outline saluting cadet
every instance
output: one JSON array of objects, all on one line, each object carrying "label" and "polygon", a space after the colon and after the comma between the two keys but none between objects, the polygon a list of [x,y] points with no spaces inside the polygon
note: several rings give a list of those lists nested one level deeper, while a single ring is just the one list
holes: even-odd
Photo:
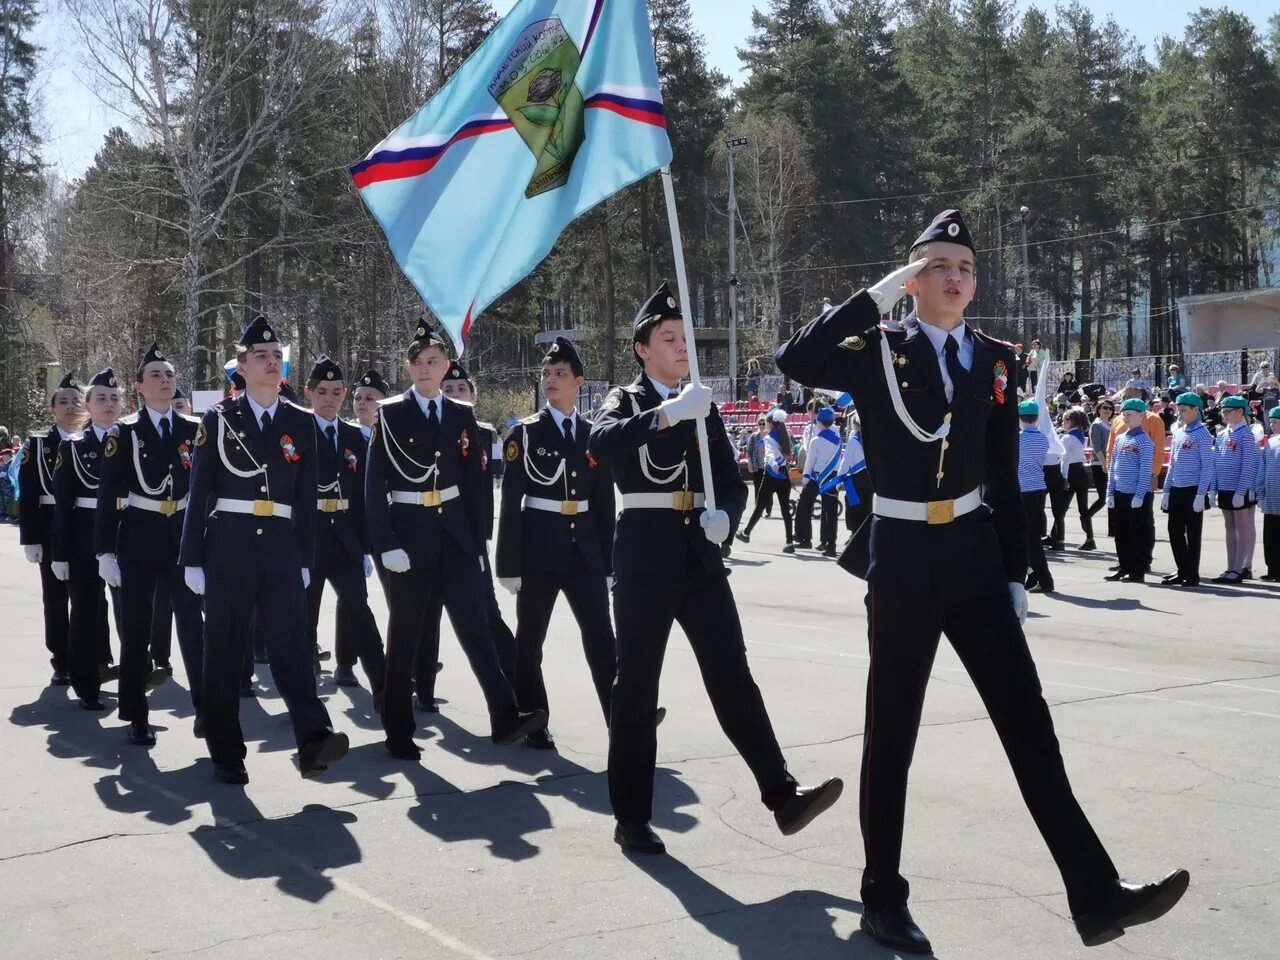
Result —
[{"label": "saluting cadet", "polygon": [[[486,614],[503,673],[514,683],[516,638],[503,619],[497,600],[488,554],[488,543],[494,536],[494,498],[491,453],[497,435],[492,425],[477,421],[480,443],[478,448],[484,479],[482,486],[482,515],[484,541],[482,551],[487,588],[486,599]],[[417,708],[425,712],[438,713],[434,695],[435,679],[441,665],[439,659],[440,631],[444,602],[443,593],[436,593],[424,616],[423,632],[415,659],[414,670]],[[440,387],[446,397],[474,407],[475,399],[474,384],[464,367],[454,359]],[[517,699],[524,705],[517,688]]]},{"label": "saluting cadet", "polygon": [[378,371],[370,369],[359,380],[354,391],[352,406],[359,423],[361,433],[368,442],[376,415],[378,404],[390,394],[390,386]]},{"label": "saluting cadet", "polygon": [[[1018,483],[1027,524],[1026,540],[1029,571],[1025,584],[1027,591],[1054,592],[1055,586],[1044,552],[1046,483],[1051,473],[1044,465],[1049,448],[1048,439],[1039,428],[1039,404],[1034,400],[1024,400],[1017,406],[1021,427],[1018,437]],[[1055,466],[1052,471],[1056,476],[1059,469]]]},{"label": "saluting cadet", "polygon": [[346,734],[333,732],[328,713],[318,696],[306,623],[306,592],[315,558],[317,459],[313,416],[279,396],[283,349],[266,318],[259,315],[246,327],[237,347],[237,370],[246,383],[243,396],[213,407],[204,416],[197,433],[189,497],[179,555],[188,587],[204,597],[205,645],[203,705],[207,743],[219,782],[247,784],[246,751],[239,719],[240,690],[252,615],[256,617],[264,637],[273,680],[287,708],[298,748],[298,765],[303,778],[314,778],[345,756],[350,745]]},{"label": "saluting cadet", "polygon": [[1200,418],[1203,402],[1196,392],[1184,392],[1176,397],[1178,421],[1172,434],[1170,471],[1163,490],[1162,508],[1168,515],[1168,534],[1177,569],[1176,573],[1161,579],[1164,585],[1198,586],[1201,550],[1203,515],[1206,498],[1214,487],[1215,469],[1214,439]]},{"label": "saluting cadet", "polygon": [[371,439],[365,498],[373,543],[386,569],[390,615],[387,633],[388,675],[382,716],[388,751],[397,758],[417,761],[422,753],[413,738],[415,728],[411,692],[413,662],[426,615],[437,592],[442,594],[459,640],[487,701],[493,743],[509,745],[546,724],[545,712],[520,712],[512,686],[502,670],[486,613],[488,585],[485,576],[484,470],[478,429],[470,407],[443,396],[440,385],[451,364],[443,338],[420,322],[406,350],[406,366],[415,386],[380,404]]},{"label": "saluting cadet", "polygon": [[804,486],[798,499],[795,526],[797,545],[803,546],[812,544],[812,512],[815,503],[821,495],[821,507],[818,550],[826,556],[836,556],[834,543],[838,510],[838,502],[834,494],[821,492],[822,487],[838,467],[843,451],[843,445],[837,432],[833,429],[835,410],[829,406],[820,406],[815,413],[816,428],[808,442],[803,476]]},{"label": "saluting cadet", "polygon": [[1243,397],[1231,395],[1219,404],[1225,420],[1225,430],[1217,439],[1216,479],[1217,499],[1225,521],[1228,569],[1212,582],[1218,583],[1238,583],[1252,578],[1251,564],[1256,538],[1254,511],[1256,500],[1255,488],[1260,451],[1248,422],[1248,403]]},{"label": "saluting cadet", "polygon": [[[60,444],[53,477],[54,507],[52,545],[54,575],[69,583],[69,651],[71,682],[83,708],[97,711],[105,708],[99,694],[110,657],[110,637],[107,600],[97,568],[94,549],[94,518],[106,440],[113,437],[120,410],[120,387],[111,368],[106,368],[90,380],[84,401],[91,421],[82,433],[66,439]],[[118,595],[112,587],[112,609],[118,613]]]},{"label": "saluting cadet", "polygon": [[[106,437],[94,530],[94,541],[100,578],[119,592],[122,625],[118,714],[128,725],[128,742],[150,746],[156,739],[148,721],[149,707],[145,691],[159,686],[170,673],[157,663],[160,655],[151,649],[154,607],[161,585],[176,617],[179,645],[196,714],[196,736],[203,734],[201,711],[203,656],[203,627],[199,600],[187,587],[177,561],[199,420],[172,412],[171,401],[175,386],[173,367],[154,342],[141,359],[133,386],[144,402],[143,410],[119,422],[117,435]],[[164,661],[168,662],[166,619]]]},{"label": "saluting cadet", "polygon": [[[615,509],[612,481],[606,467],[588,452],[589,425],[576,411],[576,396],[584,381],[584,368],[572,342],[558,336],[543,359],[540,385],[547,403],[539,413],[523,420],[511,430],[504,448],[504,473],[496,559],[498,582],[516,595],[517,619],[515,685],[520,704],[550,712],[542,668],[543,647],[553,608],[561,592],[565,595],[580,630],[584,652],[607,727],[616,666],[615,637],[610,617],[607,578],[611,576]],[[528,735],[526,745],[554,750],[552,732],[545,727]]]},{"label": "saluting cadet", "polygon": [[1274,407],[1268,413],[1270,431],[1261,448],[1258,467],[1258,477],[1255,485],[1263,515],[1263,541],[1266,572],[1260,579],[1271,582],[1280,581],[1280,407]]},{"label": "saluting cadet", "polygon": [[[871,657],[863,745],[861,822],[866,856],[862,884],[862,927],[881,943],[904,952],[928,952],[931,946],[906,907],[910,887],[899,869],[907,779],[927,683],[941,632],[951,640],[991,715],[1026,802],[1063,876],[1076,928],[1087,945],[1120,937],[1125,927],[1157,918],[1174,904],[1186,888],[1188,876],[1182,870],[1147,888],[1124,885],[1071,791],[1049,713],[1020,621],[1025,620],[1026,522],[1018,486],[1016,361],[1012,347],[967,327],[962,313],[976,292],[974,243],[959,211],[947,210],[913,244],[910,263],[803,328],[778,351],[778,368],[803,383],[851,394],[858,409],[874,488],[873,515],[841,557],[841,564],[868,581],[867,606]],[[895,331],[876,325],[903,295],[904,282],[917,307]]]},{"label": "saluting cadet", "polygon": [[1130,398],[1121,404],[1121,413],[1126,431],[1114,442],[1108,479],[1107,506],[1114,511],[1118,569],[1104,578],[1109,581],[1144,583],[1149,553],[1149,529],[1144,512],[1151,508],[1153,477],[1151,467],[1155,452],[1154,443],[1144,430],[1145,404],[1140,398]]},{"label": "saluting cadet", "polygon": [[51,547],[54,507],[53,474],[60,444],[74,435],[84,426],[86,418],[83,393],[75,375],[66,374],[51,395],[49,408],[55,423],[46,434],[31,436],[22,447],[18,475],[21,494],[19,502],[19,539],[28,561],[39,566],[41,582],[45,641],[53,671],[50,682],[54,686],[66,686],[71,683],[69,650],[69,595],[66,583],[52,572],[53,554]]},{"label": "saluting cadet", "polygon": [[334,679],[339,686],[359,686],[353,667],[358,657],[369,681],[376,708],[385,682],[386,664],[381,635],[369,605],[366,579],[373,573],[372,550],[365,513],[364,494],[367,443],[359,428],[338,418],[347,393],[342,367],[325,355],[315,362],[304,391],[312,409],[317,453],[317,521],[315,559],[307,592],[310,639],[315,648],[325,581],[331,582],[337,595],[335,647],[337,660]]},{"label": "saluting cadet", "polygon": [[[678,622],[688,638],[720,724],[753,773],[763,801],[785,835],[799,831],[837,800],[844,785],[836,778],[813,788],[800,788],[789,773],[746,656],[740,621],[720,549],[745,507],[746,493],[725,428],[705,385],[677,386],[690,370],[681,310],[665,282],[635,315],[632,350],[643,371],[632,385],[611,390],[590,433],[589,454],[609,465],[622,497],[613,553],[618,665],[612,697],[608,767],[610,800],[616,818],[615,841],[631,852],[662,853],[665,846],[650,826],[656,747],[655,717],[663,659],[672,624]],[[712,477],[703,477],[694,421],[705,418]],[[717,509],[705,510],[706,483],[712,483]]]}]

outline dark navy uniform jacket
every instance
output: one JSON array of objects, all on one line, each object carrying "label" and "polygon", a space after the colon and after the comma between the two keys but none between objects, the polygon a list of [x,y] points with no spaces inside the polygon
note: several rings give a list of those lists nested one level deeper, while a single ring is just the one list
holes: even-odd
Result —
[{"label": "dark navy uniform jacket", "polygon": [[[894,499],[919,502],[959,498],[981,485],[1000,546],[1003,564],[1010,583],[1023,581],[1026,572],[1025,519],[1017,478],[1018,436],[1016,364],[1012,347],[970,328],[974,349],[967,385],[956,384],[952,404],[947,402],[939,359],[928,337],[913,323],[907,331],[880,328],[878,306],[863,290],[838,307],[810,322],[777,351],[778,370],[806,386],[849,392],[860,415],[867,467],[876,493]],[[893,369],[905,408],[924,431],[937,430],[948,411],[953,417],[939,483],[939,442],[921,443],[906,429],[892,407],[881,354],[881,338],[889,342]],[[874,558],[869,555],[870,523],[864,523],[841,559],[842,566],[859,576],[874,576]],[[973,518],[961,517],[954,522],[973,522]]]},{"label": "dark navy uniform jacket", "polygon": [[[447,534],[464,556],[480,557],[484,550],[486,528],[484,484],[488,482],[482,455],[485,450],[471,406],[437,395],[440,412],[440,426],[433,428],[411,390],[381,402],[370,438],[366,482],[366,506],[373,548],[377,554],[404,548],[412,557],[426,555],[433,562],[438,558]],[[444,490],[452,486],[459,487],[459,496],[433,507],[389,502],[389,492],[402,491],[418,494]]]},{"label": "dark navy uniform jacket", "polygon": [[[317,560],[327,559],[330,551],[339,550],[354,556],[369,554],[372,549],[368,531],[364,494],[367,459],[367,443],[358,425],[338,419],[336,448],[323,432],[318,420],[312,416],[317,454]],[[334,510],[320,509],[320,501],[329,501]],[[346,501],[346,509],[341,508],[341,501]]]},{"label": "dark navy uniform jacket", "polygon": [[[657,407],[662,401],[649,378],[642,373],[632,385],[614,388],[606,398],[591,431],[588,451],[599,461],[608,464],[621,494],[687,491],[705,491],[694,421],[683,421],[665,430],[660,429]],[[680,547],[685,543],[709,572],[725,571],[719,546],[708,541],[698,519],[702,509],[687,512],[670,509],[626,509],[624,501],[617,523],[613,555],[614,571],[620,576],[683,576],[689,551]],[[717,508],[728,513],[731,529],[736,528],[747,502],[747,488],[739,473],[735,454],[715,405],[706,421],[712,479]],[[675,468],[682,463],[686,468],[677,474]]]},{"label": "dark navy uniform jacket", "polygon": [[493,539],[494,532],[495,498],[493,480],[493,471],[489,462],[493,448],[497,440],[497,433],[493,425],[482,421],[477,421],[480,438],[481,464],[485,482],[483,486],[483,516],[485,520],[484,538],[486,542]]},{"label": "dark navy uniform jacket", "polygon": [[[21,495],[19,502],[19,529],[21,545],[42,545],[47,553],[51,547],[53,516],[53,475],[59,447],[62,441],[60,432],[55,424],[45,435],[31,435],[21,451],[18,478]],[[52,560],[51,555],[46,555],[45,560]],[[42,498],[48,498],[48,502],[42,502]]]},{"label": "dark navy uniform jacket", "polygon": [[58,450],[53,477],[53,490],[55,501],[51,543],[53,561],[63,561],[93,559],[93,528],[94,510],[75,506],[75,501],[82,498],[96,501],[106,444],[114,439],[109,432],[100,443],[94,426],[88,425],[83,433],[62,442]]},{"label": "dark navy uniform jacket", "polygon": [[[224,528],[247,534],[244,549],[255,550],[258,530],[264,546],[275,546],[281,537],[294,538],[303,568],[311,568],[315,553],[317,456],[313,414],[281,398],[266,436],[244,395],[213,407],[204,415],[197,434],[190,488],[190,499],[183,528],[179,559],[180,566],[204,567],[208,535]],[[248,501],[264,500],[292,507],[291,518],[215,512],[215,502],[220,498]],[[258,465],[266,468],[266,475],[253,473]]]},{"label": "dark navy uniform jacket", "polygon": [[[611,474],[588,450],[590,424],[575,414],[573,444],[569,443],[546,407],[537,415],[524,419],[512,430],[503,448],[505,462],[495,571],[499,577],[519,577],[568,570],[576,550],[588,568],[607,576],[612,573],[612,548],[615,526],[615,501]],[[521,508],[525,496],[555,501],[588,502],[586,512],[555,512]]]},{"label": "dark navy uniform jacket", "polygon": [[152,545],[166,544],[175,551],[179,545],[185,512],[172,508],[170,515],[127,506],[127,497],[131,494],[153,500],[178,502],[188,495],[199,423],[198,419],[174,412],[170,414],[171,434],[167,442],[162,439],[149,413],[144,409],[118,422],[118,434],[105,449],[95,521],[94,541],[96,554],[118,553],[118,544],[126,542],[144,549]]}]

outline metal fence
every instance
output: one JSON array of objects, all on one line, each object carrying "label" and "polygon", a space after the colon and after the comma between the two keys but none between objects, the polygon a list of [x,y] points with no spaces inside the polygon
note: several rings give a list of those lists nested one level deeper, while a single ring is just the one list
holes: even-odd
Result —
[{"label": "metal fence", "polygon": [[1139,370],[1139,377],[1156,395],[1166,389],[1170,364],[1178,364],[1189,388],[1201,384],[1211,387],[1221,381],[1231,385],[1249,383],[1263,360],[1270,362],[1273,372],[1277,369],[1278,358],[1276,349],[1253,348],[1240,350],[1190,354],[1179,356],[1145,356],[1105,358],[1085,361],[1075,360],[1052,361],[1045,370],[1051,392],[1059,383],[1066,371],[1074,372],[1076,383],[1097,382],[1106,385],[1110,391],[1120,390],[1131,377],[1134,369]]}]

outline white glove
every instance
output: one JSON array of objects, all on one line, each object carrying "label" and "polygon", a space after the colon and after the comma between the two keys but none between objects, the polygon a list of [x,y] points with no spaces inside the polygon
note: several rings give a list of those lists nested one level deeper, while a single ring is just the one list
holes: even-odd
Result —
[{"label": "white glove", "polygon": [[121,586],[121,573],[115,554],[102,554],[98,559],[98,570],[100,578],[109,586],[117,588]]},{"label": "white glove", "polygon": [[513,594],[517,594],[521,588],[522,584],[522,578],[518,577],[501,577],[497,580],[503,588]]},{"label": "white glove", "polygon": [[1022,583],[1010,582],[1008,586],[1013,607],[1021,625],[1026,623],[1029,608],[1029,604],[1025,587]]},{"label": "white glove", "polygon": [[1108,496],[1106,500],[1106,507],[1109,509],[1115,509],[1115,500],[1114,496]]},{"label": "white glove", "polygon": [[712,398],[711,390],[704,385],[689,383],[676,398],[665,400],[658,408],[665,416],[668,425],[672,426],[684,420],[696,420],[705,418],[709,414]]},{"label": "white glove", "polygon": [[922,258],[906,266],[899,268],[865,291],[872,297],[881,313],[888,313],[905,295],[905,281],[919,273],[928,262],[928,258]]},{"label": "white glove", "polygon": [[699,521],[708,540],[719,547],[729,537],[730,525],[728,514],[722,510],[704,511],[700,516]]},{"label": "white glove", "polygon": [[1140,509],[1142,506],[1144,501],[1144,497],[1140,497],[1134,496],[1131,502],[1131,508],[1136,509]]},{"label": "white glove", "polygon": [[362,565],[364,577],[369,578],[372,574],[374,570],[374,565],[371,555],[364,555],[362,559]]},{"label": "white glove", "polygon": [[1232,499],[1232,506],[1237,509],[1242,508],[1244,505],[1245,498],[1243,492],[1236,492]]},{"label": "white glove", "polygon": [[51,561],[51,570],[56,579],[64,582],[69,580],[69,563],[65,561]]},{"label": "white glove", "polygon": [[1193,512],[1200,513],[1204,511],[1205,505],[1204,497],[1197,496],[1193,502]]},{"label": "white glove", "polygon": [[302,568],[301,573],[302,583],[305,590],[309,589],[311,580],[309,568]]},{"label": "white glove", "polygon": [[27,545],[23,548],[26,559],[33,564],[38,564],[42,562],[43,556],[43,549],[41,545]]},{"label": "white glove", "polygon": [[410,568],[410,560],[406,552],[402,549],[396,549],[390,551],[384,552],[381,556],[384,568],[391,573],[402,573],[407,572]]},{"label": "white glove", "polygon": [[1170,488],[1166,487],[1166,491],[1161,500],[1161,510],[1167,513],[1169,506],[1170,498],[1168,492]]},{"label": "white glove", "polygon": [[184,567],[184,581],[193,594],[200,596],[204,595],[206,587],[205,574],[202,567]]},{"label": "white glove", "polygon": [[612,591],[616,584],[616,576],[610,574],[606,579],[609,590]]}]

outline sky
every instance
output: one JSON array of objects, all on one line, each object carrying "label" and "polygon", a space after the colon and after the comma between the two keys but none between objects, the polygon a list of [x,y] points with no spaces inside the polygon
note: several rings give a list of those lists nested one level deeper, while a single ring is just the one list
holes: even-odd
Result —
[{"label": "sky", "polygon": [[[117,113],[104,106],[80,78],[86,75],[59,0],[49,0],[34,39],[43,48],[42,79],[44,106],[45,161],[64,179],[74,179],[85,172],[108,129],[121,121]],[[742,75],[736,52],[751,32],[751,12],[754,5],[764,7],[768,0],[690,0],[695,28],[704,35],[709,62],[737,82]],[[1206,5],[1224,5],[1214,0],[1084,0],[1100,19],[1110,15],[1151,52],[1157,39],[1172,30],[1180,34],[1190,13]],[[1225,5],[1250,17],[1261,34],[1265,31],[1268,18],[1278,10],[1275,0],[1236,0]],[[493,0],[499,14],[506,14],[517,0]],[[1042,1],[1038,5],[1048,8],[1052,4]],[[1020,9],[1031,5],[1019,0]]]}]

